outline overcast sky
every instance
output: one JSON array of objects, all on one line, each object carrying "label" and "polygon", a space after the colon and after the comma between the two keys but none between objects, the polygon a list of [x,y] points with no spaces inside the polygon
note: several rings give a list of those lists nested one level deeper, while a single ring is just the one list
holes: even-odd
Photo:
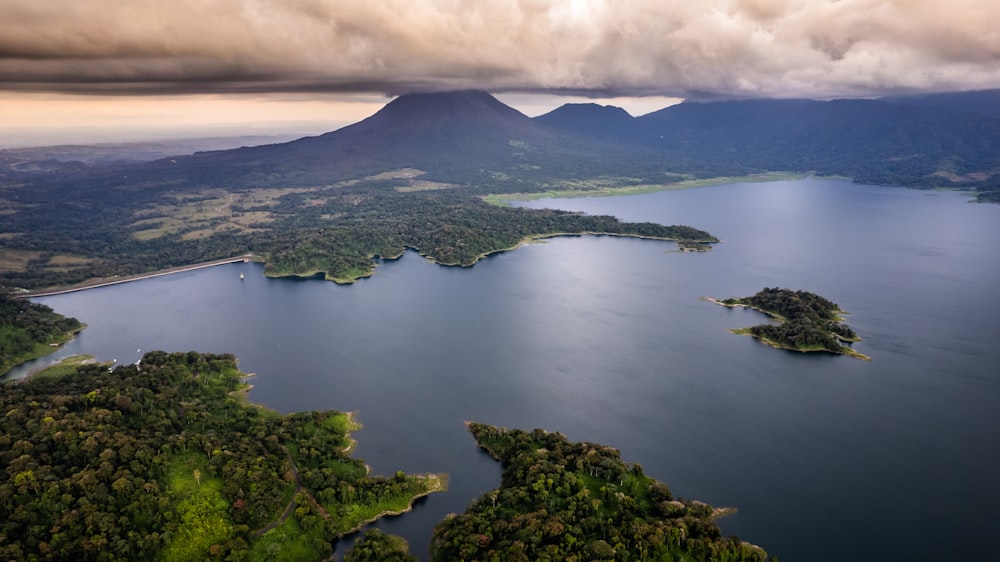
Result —
[{"label": "overcast sky", "polygon": [[673,99],[711,99],[741,97],[864,97],[895,93],[1000,88],[1000,5],[991,0],[169,0],[0,0],[0,127],[178,127],[193,123],[349,123],[371,114],[397,93],[470,88],[487,89],[532,115],[566,102],[592,98],[625,106],[635,115],[667,105]]}]

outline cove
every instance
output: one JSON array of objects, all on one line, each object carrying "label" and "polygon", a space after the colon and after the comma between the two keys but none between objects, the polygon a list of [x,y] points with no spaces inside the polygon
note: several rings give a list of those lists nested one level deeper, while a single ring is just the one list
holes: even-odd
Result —
[{"label": "cove", "polygon": [[[994,291],[1000,275],[1000,257],[990,243],[1000,238],[1000,206],[970,204],[963,193],[914,191],[811,178],[798,181],[732,185],[613,198],[542,200],[523,203],[704,228],[726,241],[707,253],[676,253],[673,243],[595,236],[552,239],[485,259],[470,269],[432,265],[413,253],[379,265],[374,276],[346,287],[316,280],[268,280],[258,264],[234,264],[37,300],[90,326],[56,356],[88,352],[103,360],[134,361],[146,350],[232,352],[244,371],[255,373],[250,399],[285,412],[327,408],[359,412],[358,455],[383,475],[398,470],[450,473],[449,491],[421,500],[412,513],[378,523],[387,532],[402,534],[424,560],[433,524],[499,483],[499,468],[466,433],[463,420],[527,429],[538,427],[613,446],[680,495],[739,510],[720,522],[724,532],[760,545],[783,560],[989,559],[994,551],[989,543],[1000,493],[993,480],[1000,461],[1000,301]],[[757,312],[723,309],[699,298],[750,295],[766,285],[816,291],[851,313],[846,320],[864,339],[854,346],[873,361],[779,351],[726,331],[764,321]]]}]

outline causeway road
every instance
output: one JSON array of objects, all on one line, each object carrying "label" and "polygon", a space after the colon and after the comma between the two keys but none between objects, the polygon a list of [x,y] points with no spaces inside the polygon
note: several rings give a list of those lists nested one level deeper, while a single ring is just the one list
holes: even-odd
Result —
[{"label": "causeway road", "polygon": [[148,273],[110,278],[100,279],[71,286],[48,289],[34,290],[16,294],[14,298],[27,298],[51,296],[118,284],[156,277],[227,264],[253,260],[253,256],[249,254],[241,256],[216,260],[150,272]]}]

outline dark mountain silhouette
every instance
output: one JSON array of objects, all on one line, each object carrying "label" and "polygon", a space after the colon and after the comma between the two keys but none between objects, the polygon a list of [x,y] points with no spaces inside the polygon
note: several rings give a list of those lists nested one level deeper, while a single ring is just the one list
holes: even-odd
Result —
[{"label": "dark mountain silhouette", "polygon": [[848,175],[860,180],[893,183],[922,181],[939,172],[961,175],[990,169],[997,164],[1000,153],[1000,120],[937,108],[918,107],[875,100],[752,100],[704,104],[684,103],[639,118],[640,126],[647,140],[668,151],[679,151],[697,159],[711,158],[767,169],[817,170],[824,173]]},{"label": "dark mountain silhouette", "polygon": [[941,93],[893,96],[880,98],[881,101],[900,104],[924,107],[939,108],[965,113],[975,113],[994,118],[1000,118],[1000,89],[950,93]]},{"label": "dark mountain silhouette", "polygon": [[[992,171],[1000,167],[1000,120],[981,113],[948,109],[965,99],[981,101],[994,93],[971,93],[932,98],[946,104],[926,105],[883,100],[747,100],[706,103],[686,102],[635,118],[620,108],[586,104],[569,104],[532,120],[482,90],[402,95],[362,122],[325,134],[285,143],[195,154],[130,167],[73,172],[73,187],[135,187],[168,186],[172,189],[207,186],[320,185],[406,167],[425,169],[434,179],[497,190],[520,190],[555,179],[619,174],[660,182],[665,174],[724,175],[772,170],[797,170],[850,176],[862,181],[894,184],[991,186]],[[48,181],[65,182],[64,174],[52,173]],[[490,178],[518,178],[502,186]]]},{"label": "dark mountain silhouette", "polygon": [[535,121],[553,129],[583,134],[604,139],[619,139],[630,134],[635,124],[635,118],[622,108],[614,106],[604,106],[594,103],[585,103],[581,104],[566,104],[546,114],[536,117]]},{"label": "dark mountain silhouette", "polygon": [[[817,171],[821,173],[847,175],[863,181],[920,185],[977,182],[977,176],[1000,165],[1000,120],[974,111],[960,111],[941,105],[925,105],[877,100],[786,100],[762,99],[704,103],[686,102],[628,120],[594,105],[567,105],[535,120],[559,129],[606,141],[610,140],[652,150],[658,164],[706,174],[780,169]],[[960,108],[964,94],[948,96],[948,103]],[[986,93],[969,93],[967,100],[982,100]]]}]

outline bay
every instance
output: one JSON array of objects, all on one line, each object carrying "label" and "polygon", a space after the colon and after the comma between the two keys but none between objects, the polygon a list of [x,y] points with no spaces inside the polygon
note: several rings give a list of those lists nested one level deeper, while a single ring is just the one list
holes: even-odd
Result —
[{"label": "bay", "polygon": [[[268,280],[258,264],[234,264],[37,300],[90,326],[58,354],[91,353],[103,360],[136,361],[145,350],[233,352],[253,376],[251,399],[284,412],[329,408],[357,412],[363,424],[356,453],[382,475],[397,471],[450,473],[450,490],[421,500],[412,513],[379,522],[379,528],[404,535],[425,560],[433,524],[499,483],[500,467],[477,448],[461,422],[471,420],[524,429],[543,428],[616,447],[679,495],[739,509],[720,523],[724,532],[760,545],[783,560],[988,559],[1000,490],[994,483],[1000,454],[1000,299],[994,290],[1000,280],[1000,206],[971,204],[961,193],[915,191],[812,178],[798,181],[731,185],[624,197],[546,200],[519,203],[614,215],[624,220],[695,225],[725,240],[708,254],[676,253],[670,243],[600,236],[557,238],[490,257],[471,268],[438,267],[411,253],[379,265],[375,276],[346,287],[316,280]],[[763,321],[754,311],[729,310],[699,299],[751,295],[766,285],[809,290],[829,298],[851,313],[846,320],[865,340],[854,347],[873,360],[775,350],[726,330]]]}]

